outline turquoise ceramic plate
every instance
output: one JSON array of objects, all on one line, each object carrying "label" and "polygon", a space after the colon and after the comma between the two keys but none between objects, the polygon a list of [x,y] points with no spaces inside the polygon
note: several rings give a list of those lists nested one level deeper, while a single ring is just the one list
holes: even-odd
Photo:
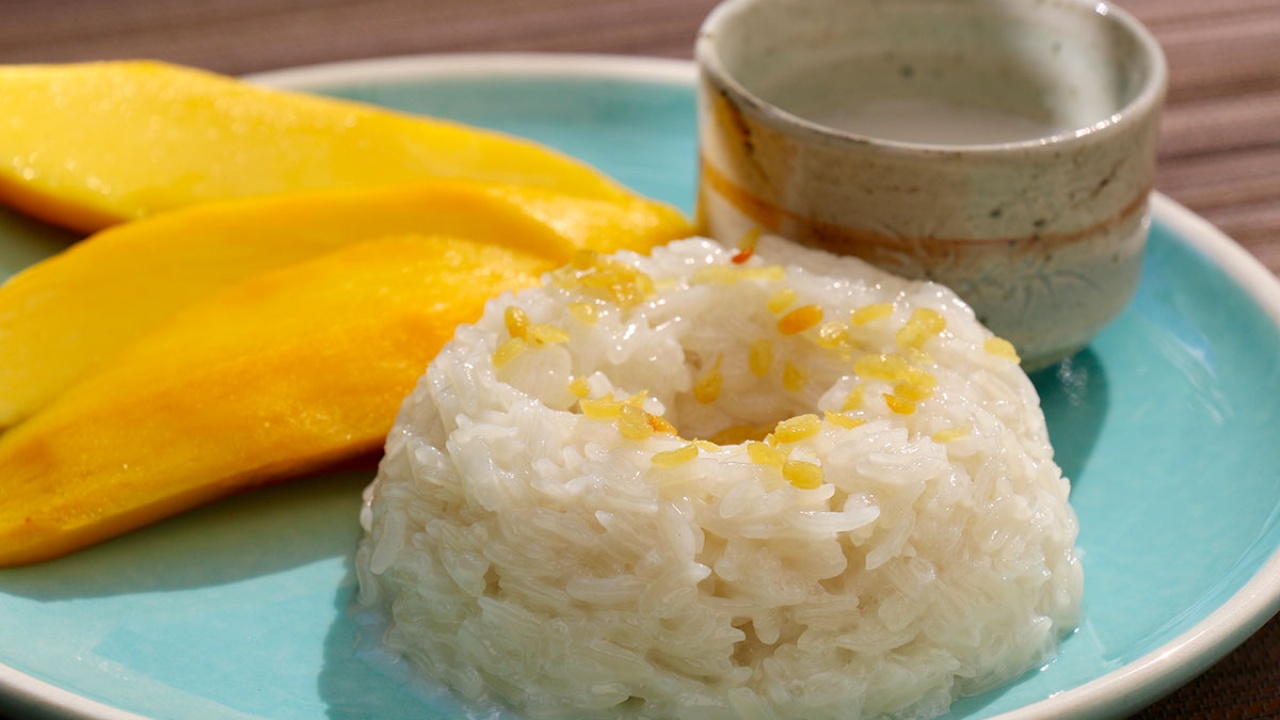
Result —
[{"label": "turquoise ceramic plate", "polygon": [[[1166,198],[1157,197],[1151,247],[1142,286],[1130,309],[1086,351],[1037,378],[1061,463],[1073,479],[1087,579],[1086,619],[1053,662],[1006,688],[960,702],[953,718],[1101,717],[1123,715],[1183,682],[1237,645],[1280,607],[1280,404],[1280,290],[1275,279],[1227,238]],[[453,718],[465,714],[449,697],[394,680],[394,671],[356,651],[359,627],[345,612],[352,595],[351,564],[362,474],[322,478],[247,494],[47,565],[0,571],[0,706],[16,717],[240,719]],[[257,79],[460,120],[528,136],[577,155],[646,193],[691,209],[695,171],[693,71],[687,64],[663,61],[568,57],[464,56],[362,63],[279,73]],[[0,271],[12,271],[57,249],[66,240],[12,216],[0,216]]]}]

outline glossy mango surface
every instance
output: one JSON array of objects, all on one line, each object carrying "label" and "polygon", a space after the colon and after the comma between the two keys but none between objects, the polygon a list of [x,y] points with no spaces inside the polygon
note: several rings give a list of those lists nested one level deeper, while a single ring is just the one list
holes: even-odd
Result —
[{"label": "glossy mango surface", "polygon": [[623,249],[643,251],[691,232],[683,217],[662,205],[626,196],[601,201],[535,187],[453,181],[438,181],[386,188],[307,192],[199,205],[111,227],[16,275],[0,287],[0,430],[30,416],[99,364],[181,308],[214,291],[257,274],[299,262],[365,239],[398,234],[437,234],[474,239],[527,251],[563,264],[578,247],[607,252]]},{"label": "glossy mango surface", "polygon": [[544,187],[583,197],[609,200],[633,194],[590,166],[535,143],[460,124],[389,111],[365,104],[269,88],[195,69],[152,61],[113,61],[72,64],[0,66],[0,96],[3,100],[3,118],[0,122],[0,200],[52,223],[88,232],[119,222],[193,204],[241,197],[316,189],[391,185],[434,178],[459,178]]},{"label": "glossy mango surface", "polygon": [[486,301],[503,292],[530,286],[555,263],[537,254],[459,238],[403,236],[365,242],[234,284],[183,310],[28,421],[0,436],[0,565],[16,565],[50,559],[254,485],[362,455],[381,447],[402,399],[458,324],[478,318]]}]

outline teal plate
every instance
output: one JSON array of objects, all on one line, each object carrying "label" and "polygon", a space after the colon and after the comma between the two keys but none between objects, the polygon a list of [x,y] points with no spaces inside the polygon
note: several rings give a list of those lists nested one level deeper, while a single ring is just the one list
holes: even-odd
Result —
[{"label": "teal plate", "polygon": [[[1050,664],[1001,689],[959,702],[949,718],[1118,717],[1180,685],[1236,646],[1280,608],[1280,403],[1280,284],[1230,239],[1167,198],[1157,195],[1149,254],[1140,290],[1131,307],[1084,352],[1036,376],[1059,460],[1074,482],[1072,499],[1081,520],[1080,546],[1086,571],[1085,620]],[[327,476],[247,493],[47,565],[0,571],[0,708],[15,717],[239,719],[458,718],[469,713],[447,694],[400,678],[401,670],[369,650],[368,632],[348,613],[360,491],[369,473]],[[442,116],[527,136],[582,158],[641,191],[691,211],[695,177],[693,69],[685,62],[564,56],[447,56],[345,64],[257,76],[255,80]],[[0,215],[0,277],[63,247],[70,238],[12,215]]]}]

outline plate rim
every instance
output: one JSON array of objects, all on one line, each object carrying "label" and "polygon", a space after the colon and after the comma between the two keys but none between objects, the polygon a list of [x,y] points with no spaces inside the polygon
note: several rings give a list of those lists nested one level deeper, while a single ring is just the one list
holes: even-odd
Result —
[{"label": "plate rim", "polygon": [[683,86],[692,84],[697,78],[697,67],[689,60],[648,56],[577,53],[493,52],[393,55],[392,56],[325,63],[254,73],[243,76],[245,80],[284,89],[306,91],[346,83],[387,84],[399,81],[439,78],[478,78],[499,75],[506,77],[556,77],[590,79],[613,79]]},{"label": "plate rim", "polygon": [[[1280,551],[1278,547],[1241,588],[1191,628],[1145,655],[1088,682],[996,716],[991,720],[1048,720],[1068,715],[1075,717],[1109,717],[1132,712],[1175,690],[1247,640],[1280,610]],[[476,52],[393,56],[321,63],[243,75],[249,81],[288,90],[309,91],[350,83],[372,85],[438,78],[518,77],[604,79],[692,87],[697,77],[696,65],[688,60],[642,56],[571,53]],[[1259,260],[1214,225],[1158,190],[1151,195],[1152,217],[1232,279],[1280,329],[1280,280]],[[79,695],[0,662],[0,699],[4,707],[45,716],[81,720],[147,720],[151,718]]]}]

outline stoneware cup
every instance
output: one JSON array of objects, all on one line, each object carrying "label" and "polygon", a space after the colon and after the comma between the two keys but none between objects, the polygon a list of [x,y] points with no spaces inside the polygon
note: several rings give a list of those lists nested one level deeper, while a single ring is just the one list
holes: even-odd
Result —
[{"label": "stoneware cup", "polygon": [[900,275],[942,281],[966,300],[990,329],[1015,344],[1028,370],[1043,367],[1080,349],[1129,303],[1138,283],[1149,224],[1148,197],[1152,186],[1159,115],[1166,87],[1166,65],[1158,44],[1136,20],[1118,8],[1087,0],[727,0],[708,16],[698,36],[700,173],[698,211],[701,231],[730,245],[755,228],[838,253],[857,255]]}]

